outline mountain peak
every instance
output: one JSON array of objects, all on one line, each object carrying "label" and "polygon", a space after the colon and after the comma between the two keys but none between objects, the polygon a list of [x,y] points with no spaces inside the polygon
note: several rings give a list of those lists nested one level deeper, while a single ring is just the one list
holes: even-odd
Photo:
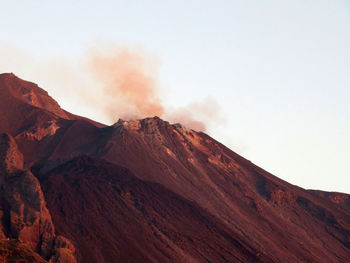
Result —
[{"label": "mountain peak", "polygon": [[11,77],[19,78],[12,72],[8,73],[2,73],[0,74],[0,78],[13,78]]},{"label": "mountain peak", "polygon": [[155,117],[148,117],[143,119],[127,120],[120,119],[112,126],[115,128],[120,130],[146,131],[144,132],[150,131],[154,131],[162,127],[166,126],[170,126],[169,122],[163,120],[157,116],[153,116]]},{"label": "mountain peak", "polygon": [[121,129],[132,130],[136,131],[141,130],[145,132],[151,132],[166,127],[174,129],[183,134],[188,134],[194,131],[180,123],[170,124],[168,121],[164,120],[157,116],[153,116],[155,117],[149,117],[141,119],[129,120],[125,120],[120,118],[113,126],[114,128]]},{"label": "mountain peak", "polygon": [[36,84],[22,79],[18,77],[12,73],[4,73],[0,75],[0,96],[5,104],[14,104],[14,100],[20,102],[42,109],[46,110],[60,117],[65,119],[69,119],[68,115],[65,111],[61,109],[59,105],[54,99],[49,96],[48,92],[42,89]]}]

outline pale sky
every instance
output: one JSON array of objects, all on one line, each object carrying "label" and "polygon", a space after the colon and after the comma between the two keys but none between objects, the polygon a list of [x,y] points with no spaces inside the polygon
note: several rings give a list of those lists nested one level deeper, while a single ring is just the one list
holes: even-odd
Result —
[{"label": "pale sky", "polygon": [[[350,193],[350,0],[283,0],[171,1],[52,1],[0,0],[0,72],[13,72],[20,77],[37,83],[46,90],[67,110],[104,122],[103,116],[95,110],[91,110],[75,97],[64,95],[57,81],[34,71],[29,61],[41,61],[50,68],[48,61],[78,61],[91,44],[101,41],[142,48],[159,60],[159,83],[165,94],[163,100],[174,108],[211,98],[220,105],[220,118],[210,124],[207,132],[213,137],[261,167],[288,182],[307,188]],[[68,78],[65,82],[73,92],[75,83]]]}]

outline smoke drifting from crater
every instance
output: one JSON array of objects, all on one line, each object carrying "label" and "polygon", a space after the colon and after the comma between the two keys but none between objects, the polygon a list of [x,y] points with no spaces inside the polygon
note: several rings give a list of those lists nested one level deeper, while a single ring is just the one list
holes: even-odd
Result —
[{"label": "smoke drifting from crater", "polygon": [[197,131],[206,131],[208,124],[224,119],[220,115],[219,105],[213,98],[207,98],[202,101],[190,103],[189,105],[175,108],[164,104],[162,98],[161,90],[158,79],[158,68],[157,59],[153,56],[141,50],[132,50],[129,48],[113,45],[109,45],[102,48],[97,48],[91,49],[86,53],[84,61],[85,67],[96,83],[100,87],[103,94],[103,107],[106,115],[114,122],[119,118],[130,119],[158,116],[164,118],[172,123],[181,123],[188,127]]},{"label": "smoke drifting from crater", "polygon": [[159,88],[157,84],[157,76],[155,66],[143,56],[126,48],[119,48],[115,46],[103,49],[92,49],[87,52],[85,60],[87,69],[90,75],[97,84],[101,86],[101,90],[105,96],[105,113],[112,118],[120,117],[126,119],[142,118],[148,116],[154,116],[152,115],[162,116],[164,112],[164,108],[159,97]]},{"label": "smoke drifting from crater", "polygon": [[74,105],[67,110],[74,112],[77,108],[81,109],[77,113],[93,119],[99,116],[111,124],[122,118],[126,120],[157,116],[164,118],[172,123],[181,123],[188,127],[197,131],[207,131],[207,125],[215,124],[222,119],[218,103],[213,98],[207,98],[202,101],[197,101],[181,107],[173,107],[165,104],[163,98],[166,94],[160,86],[158,76],[159,61],[157,57],[140,49],[124,47],[109,43],[95,46],[87,50],[81,58],[75,61],[67,58],[52,58],[44,60],[37,60],[31,57],[24,52],[9,46],[0,46],[0,53],[7,57],[10,63],[0,62],[0,71],[11,71],[26,79],[36,82],[53,95],[55,99],[67,101]]},{"label": "smoke drifting from crater", "polygon": [[179,107],[172,109],[169,107],[166,112],[164,116],[169,121],[176,123],[181,123],[186,126],[197,131],[206,131],[208,125],[214,124],[221,123],[221,124],[226,122],[225,118],[220,114],[221,112],[220,106],[212,97],[208,97],[201,101],[191,103],[183,107]]}]

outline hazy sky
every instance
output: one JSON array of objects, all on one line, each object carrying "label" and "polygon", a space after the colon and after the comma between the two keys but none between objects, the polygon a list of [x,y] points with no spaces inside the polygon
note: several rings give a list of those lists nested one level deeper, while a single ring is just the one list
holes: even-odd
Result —
[{"label": "hazy sky", "polygon": [[[143,55],[151,57],[163,102],[169,107],[185,107],[209,101],[218,108],[213,119],[208,122],[208,133],[248,159],[277,176],[305,188],[350,192],[350,0],[282,0],[173,1],[36,1],[0,0],[0,71],[13,72],[19,76],[37,83],[55,97],[62,106],[70,111],[104,122],[108,119],[95,107],[88,106],[74,89],[83,82],[83,77],[72,77],[73,73],[79,74],[76,64],[80,65],[88,49],[101,43],[112,43],[141,50]],[[99,88],[87,83],[86,94]],[[56,66],[62,62],[66,67]]]}]

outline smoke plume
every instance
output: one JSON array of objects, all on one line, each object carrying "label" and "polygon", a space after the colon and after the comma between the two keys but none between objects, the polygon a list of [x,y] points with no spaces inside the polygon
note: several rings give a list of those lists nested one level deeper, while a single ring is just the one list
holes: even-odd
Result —
[{"label": "smoke plume", "polygon": [[208,126],[218,124],[218,123],[222,124],[226,122],[225,118],[221,114],[221,109],[219,104],[211,97],[207,97],[207,98],[201,101],[194,102],[187,105],[183,107],[179,107],[171,109],[170,106],[164,115],[166,119],[174,123],[181,123],[186,126],[197,131],[206,131]]},{"label": "smoke plume", "polygon": [[0,45],[0,55],[7,59],[0,61],[0,72],[12,72],[25,79],[34,81],[44,88],[68,110],[74,113],[111,124],[122,118],[128,120],[156,116],[162,117],[173,123],[181,123],[189,128],[199,131],[206,131],[208,126],[224,121],[218,103],[212,98],[207,98],[201,101],[194,102],[182,107],[173,107],[165,104],[162,98],[166,95],[160,86],[158,76],[159,60],[153,55],[139,49],[118,46],[114,44],[104,44],[87,50],[79,60],[72,60],[64,57],[38,60],[28,55],[24,52],[8,45]]},{"label": "smoke plume", "polygon": [[126,48],[120,48],[114,46],[104,50],[95,48],[87,52],[85,62],[90,75],[97,84],[101,86],[101,90],[105,96],[105,108],[106,114],[112,118],[120,117],[126,119],[142,118],[149,116],[162,116],[164,112],[164,108],[159,97],[159,89],[157,79],[157,73],[155,67],[151,62],[146,60],[146,56],[133,52]]}]

